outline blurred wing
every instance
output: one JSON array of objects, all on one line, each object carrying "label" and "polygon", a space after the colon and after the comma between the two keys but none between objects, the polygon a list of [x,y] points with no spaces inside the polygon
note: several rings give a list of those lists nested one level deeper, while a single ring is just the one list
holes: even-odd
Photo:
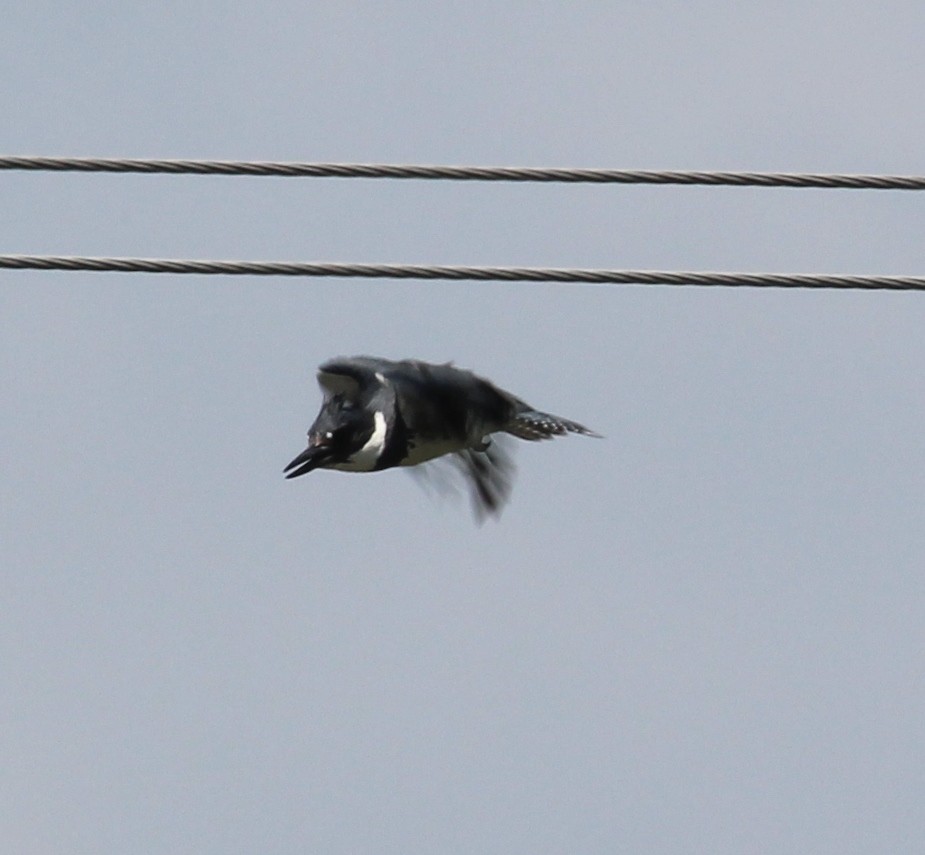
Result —
[{"label": "blurred wing", "polygon": [[468,449],[457,453],[451,458],[469,481],[471,501],[476,520],[480,523],[488,516],[499,516],[511,493],[515,471],[513,459],[497,439],[484,451]]},{"label": "blurred wing", "polygon": [[489,516],[499,517],[510,495],[516,470],[509,448],[503,437],[496,436],[488,449],[482,452],[469,449],[448,455],[407,470],[424,487],[441,494],[458,494],[460,486],[464,484],[470,495],[473,512],[477,522],[481,524]]}]

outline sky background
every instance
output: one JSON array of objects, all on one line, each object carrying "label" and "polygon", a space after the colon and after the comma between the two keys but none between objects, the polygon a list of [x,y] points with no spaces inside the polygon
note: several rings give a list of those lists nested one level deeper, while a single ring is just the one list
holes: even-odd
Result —
[{"label": "sky background", "polygon": [[[8,853],[914,853],[925,838],[925,402],[925,294],[191,277],[0,271],[0,843]],[[633,168],[924,173],[923,3],[496,3],[6,3],[0,41],[0,153],[11,154]],[[0,252],[198,258],[897,274],[925,274],[922,195],[894,192],[3,173],[0,177]],[[546,410],[583,422],[607,437],[518,446],[519,477],[504,517],[477,528],[464,498],[432,496],[401,470],[363,476],[324,471],[287,483],[280,470],[299,450],[320,402],[313,372],[324,359],[357,353],[457,362]]]}]

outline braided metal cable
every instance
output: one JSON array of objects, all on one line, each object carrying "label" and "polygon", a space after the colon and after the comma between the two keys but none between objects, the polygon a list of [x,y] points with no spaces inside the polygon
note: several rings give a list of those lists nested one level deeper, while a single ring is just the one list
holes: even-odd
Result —
[{"label": "braided metal cable", "polygon": [[785,288],[889,290],[925,291],[925,276],[754,273],[517,267],[480,267],[443,265],[357,264],[170,259],[61,256],[0,255],[0,268],[73,271],[163,273],[176,274],[373,278],[430,280],[536,282]]},{"label": "braided metal cable", "polygon": [[925,176],[901,175],[751,172],[629,170],[567,168],[489,167],[339,163],[321,163],[197,160],[2,156],[0,160],[0,170],[63,171],[90,172],[249,176],[418,179],[470,181],[648,184],[902,190],[925,190]]}]

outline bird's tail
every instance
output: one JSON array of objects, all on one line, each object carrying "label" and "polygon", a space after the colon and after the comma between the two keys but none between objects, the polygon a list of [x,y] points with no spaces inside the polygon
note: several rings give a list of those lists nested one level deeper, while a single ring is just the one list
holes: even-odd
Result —
[{"label": "bird's tail", "polygon": [[514,417],[502,430],[523,440],[534,441],[548,439],[569,433],[574,433],[594,437],[601,437],[601,435],[576,422],[551,414],[533,410],[525,410]]}]

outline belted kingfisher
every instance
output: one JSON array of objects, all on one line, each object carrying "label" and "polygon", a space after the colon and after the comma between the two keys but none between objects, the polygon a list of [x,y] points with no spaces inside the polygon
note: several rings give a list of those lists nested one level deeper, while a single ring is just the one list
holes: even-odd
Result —
[{"label": "belted kingfisher", "polygon": [[294,478],[318,468],[355,472],[370,472],[400,466],[414,466],[448,454],[470,480],[474,507],[478,516],[499,512],[510,491],[512,468],[509,457],[492,441],[491,434],[506,433],[531,442],[569,433],[600,436],[581,424],[540,411],[483,378],[448,364],[431,364],[416,360],[395,361],[367,356],[336,358],[319,366],[318,381],[325,397],[320,412],[308,432],[308,447],[284,468],[287,478]]}]

